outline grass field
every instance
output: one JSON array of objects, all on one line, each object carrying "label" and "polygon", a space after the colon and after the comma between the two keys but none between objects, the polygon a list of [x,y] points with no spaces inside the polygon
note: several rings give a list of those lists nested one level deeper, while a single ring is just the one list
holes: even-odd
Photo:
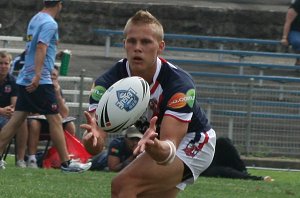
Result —
[{"label": "grass field", "polygon": [[[105,172],[94,172],[90,171],[79,174],[71,173],[67,174],[53,169],[21,169],[15,167],[13,159],[9,157],[7,168],[0,171],[0,197],[3,198],[60,198],[78,198],[110,198],[110,184],[111,178],[116,174]],[[215,178],[208,178],[200,177],[195,184],[186,188],[178,197],[181,198],[242,198],[300,198],[300,172],[259,170],[249,169],[250,173],[254,175],[270,175],[276,180],[271,183],[260,181],[251,181]]]}]

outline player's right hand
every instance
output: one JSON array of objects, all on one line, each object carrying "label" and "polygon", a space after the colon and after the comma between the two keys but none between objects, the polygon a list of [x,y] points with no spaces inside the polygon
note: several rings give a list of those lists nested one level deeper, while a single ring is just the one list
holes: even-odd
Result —
[{"label": "player's right hand", "polygon": [[288,40],[285,38],[284,37],[281,41],[281,44],[285,46],[288,46],[289,44]]},{"label": "player's right hand", "polygon": [[34,92],[38,87],[39,86],[39,82],[40,78],[36,76],[32,79],[31,85],[30,83],[26,88],[26,90],[30,93]]},{"label": "player's right hand", "polygon": [[80,125],[80,128],[82,128],[86,130],[86,131],[83,138],[84,140],[88,140],[92,138],[93,138],[93,146],[96,146],[97,142],[97,138],[100,136],[98,131],[98,127],[96,121],[96,119],[91,116],[87,111],[84,111],[84,112],[87,122],[88,123]]},{"label": "player's right hand", "polygon": [[155,138],[158,136],[158,133],[156,133],[156,126],[157,116],[156,116],[151,119],[149,128],[147,129],[142,138],[138,143],[138,144],[133,153],[135,156],[139,155],[139,154],[144,152],[147,146],[153,145],[154,143]]}]

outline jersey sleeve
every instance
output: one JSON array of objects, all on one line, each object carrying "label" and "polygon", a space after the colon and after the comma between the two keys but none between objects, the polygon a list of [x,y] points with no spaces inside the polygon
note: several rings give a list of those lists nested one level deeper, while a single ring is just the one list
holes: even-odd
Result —
[{"label": "jersey sleeve", "polygon": [[109,147],[108,151],[108,155],[109,155],[121,158],[121,156],[120,156],[122,152],[121,153],[122,149],[122,144],[123,146],[122,139],[120,138],[115,138],[117,139],[113,139],[110,144]]},{"label": "jersey sleeve", "polygon": [[190,122],[193,114],[193,109],[195,104],[196,96],[195,91],[195,87],[193,81],[189,80],[188,81],[186,80],[174,85],[171,89],[170,93],[167,95],[166,102],[166,108],[165,115],[174,117],[182,121],[189,122]]},{"label": "jersey sleeve", "polygon": [[290,8],[293,8],[299,15],[300,11],[300,0],[296,0],[295,2],[291,4]]},{"label": "jersey sleeve", "polygon": [[[49,22],[46,23],[41,26],[41,30],[38,38],[38,41],[43,43],[47,45],[49,45],[51,40],[55,34],[56,35],[57,35],[58,27],[57,23]],[[58,41],[58,38],[57,39]]]}]

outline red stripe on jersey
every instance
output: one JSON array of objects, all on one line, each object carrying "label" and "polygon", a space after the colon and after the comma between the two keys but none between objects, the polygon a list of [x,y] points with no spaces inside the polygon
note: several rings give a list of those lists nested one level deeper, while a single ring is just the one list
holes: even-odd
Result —
[{"label": "red stripe on jersey", "polygon": [[157,80],[151,89],[150,92],[150,94],[153,94],[159,85],[159,83]]},{"label": "red stripe on jersey", "polygon": [[159,59],[160,59],[162,63],[167,63],[167,60],[163,58],[159,57]]}]

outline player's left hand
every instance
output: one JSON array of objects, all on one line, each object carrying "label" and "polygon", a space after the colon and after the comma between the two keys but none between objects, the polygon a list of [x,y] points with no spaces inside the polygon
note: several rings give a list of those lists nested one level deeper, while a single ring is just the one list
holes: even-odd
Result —
[{"label": "player's left hand", "polygon": [[138,144],[133,153],[134,153],[135,156],[139,155],[139,154],[144,152],[147,146],[153,145],[154,143],[155,138],[158,136],[158,133],[156,133],[156,126],[157,116],[156,116],[151,119],[149,128],[147,129],[142,138],[138,143]]}]

